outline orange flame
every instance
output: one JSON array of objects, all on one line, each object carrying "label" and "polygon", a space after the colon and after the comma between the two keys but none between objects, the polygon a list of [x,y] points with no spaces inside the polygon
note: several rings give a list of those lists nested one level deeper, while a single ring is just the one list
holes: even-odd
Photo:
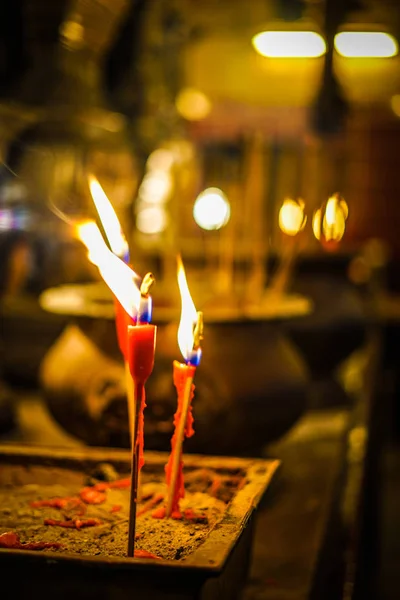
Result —
[{"label": "orange flame", "polygon": [[194,332],[198,321],[198,314],[190,293],[183,264],[180,255],[177,259],[178,266],[177,271],[178,284],[181,297],[181,316],[178,331],[178,342],[182,355],[186,361],[193,361],[198,364],[201,354],[201,349],[196,345]]},{"label": "orange flame", "polygon": [[93,175],[89,175],[89,185],[93,201],[95,205],[103,227],[110,245],[112,252],[121,258],[127,256],[129,250],[128,245],[117,216],[111,203],[97,179]]},{"label": "orange flame", "polygon": [[133,318],[135,318],[139,310],[141,298],[140,289],[138,283],[140,279],[136,273],[122,260],[109,250],[105,242],[97,225],[92,221],[88,221],[77,226],[76,229],[78,237],[88,249],[88,257],[90,261],[98,267],[99,271],[105,282],[128,314]]},{"label": "orange flame", "polygon": [[283,203],[279,213],[279,226],[282,232],[293,237],[305,228],[307,217],[305,214],[305,205],[302,199],[296,201],[290,198],[286,198]]}]

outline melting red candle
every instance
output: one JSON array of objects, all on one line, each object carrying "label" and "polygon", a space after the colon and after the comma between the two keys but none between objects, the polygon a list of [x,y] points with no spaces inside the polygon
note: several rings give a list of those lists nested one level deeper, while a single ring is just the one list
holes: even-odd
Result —
[{"label": "melting red candle", "polygon": [[[179,500],[184,497],[184,487],[182,449],[182,444],[184,439],[194,434],[192,408],[191,404],[194,394],[193,378],[201,358],[200,340],[202,339],[202,313],[197,312],[189,291],[182,260],[178,256],[178,283],[182,300],[181,318],[178,330],[178,342],[186,364],[173,361],[173,378],[178,397],[177,409],[174,418],[174,432],[171,442],[171,452],[165,469],[168,492],[167,496],[166,513],[167,517],[180,518]],[[159,509],[154,516],[161,518],[164,516]]]},{"label": "melting red candle", "polygon": [[156,326],[148,324],[138,324],[137,326],[133,326],[128,327],[128,360],[130,371],[136,390],[136,401],[140,403],[137,422],[138,431],[136,437],[136,450],[139,454],[138,468],[141,469],[144,463],[144,410],[146,405],[145,398],[145,390],[144,385],[153,370],[156,338]]},{"label": "melting red candle", "polygon": [[[196,366],[180,363],[174,360],[173,367],[173,381],[177,391],[178,399],[177,409],[174,416],[174,433],[171,440],[171,452],[165,468],[167,486],[171,484],[172,469],[175,453],[179,451],[179,468],[176,483],[172,492],[173,496],[172,498],[171,515],[177,517],[180,515],[179,504],[179,500],[184,497],[184,482],[183,471],[182,446],[177,447],[177,443],[179,424],[182,418],[184,395],[186,384],[189,377],[193,379],[195,374]],[[184,426],[184,437],[188,438],[194,435],[192,409],[191,402],[193,398],[195,386],[191,384],[189,405]]]}]

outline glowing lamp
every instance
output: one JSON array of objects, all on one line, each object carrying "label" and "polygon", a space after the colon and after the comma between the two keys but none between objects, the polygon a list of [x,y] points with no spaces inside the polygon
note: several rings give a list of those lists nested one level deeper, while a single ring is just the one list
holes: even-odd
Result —
[{"label": "glowing lamp", "polygon": [[337,193],[336,195],[331,196],[326,203],[314,213],[312,225],[313,231],[316,238],[318,240],[330,243],[331,242],[339,242],[343,237],[346,225],[345,225],[348,215],[348,207],[346,202]]},{"label": "glowing lamp", "polygon": [[211,103],[207,96],[202,92],[194,88],[185,88],[180,91],[176,99],[176,107],[181,116],[190,121],[198,121],[207,117],[211,110]]},{"label": "glowing lamp", "polygon": [[168,198],[171,192],[173,183],[172,178],[169,172],[162,170],[152,170],[146,174],[139,188],[138,195],[141,200],[150,203],[157,204],[165,202]]},{"label": "glowing lamp", "polygon": [[202,229],[209,230],[218,230],[228,223],[230,216],[230,205],[228,200],[224,193],[218,188],[207,188],[196,199],[193,210],[193,214],[195,221]]},{"label": "glowing lamp", "polygon": [[335,37],[334,42],[335,49],[341,56],[351,58],[385,58],[397,55],[398,51],[398,44],[395,38],[386,32],[370,31],[347,31],[338,33]]},{"label": "glowing lamp", "polygon": [[305,207],[304,201],[300,199],[297,201],[289,198],[284,200],[279,213],[279,226],[282,232],[290,236],[294,236],[304,229],[307,219],[304,209]]},{"label": "glowing lamp", "polygon": [[326,50],[326,44],[321,35],[314,31],[265,31],[259,33],[252,38],[252,44],[256,51],[262,56],[270,58],[316,58],[325,54]]},{"label": "glowing lamp", "polygon": [[153,206],[144,206],[139,209],[137,214],[136,223],[137,229],[142,233],[149,235],[159,234],[166,229],[168,222],[168,216],[166,211],[163,207]]}]

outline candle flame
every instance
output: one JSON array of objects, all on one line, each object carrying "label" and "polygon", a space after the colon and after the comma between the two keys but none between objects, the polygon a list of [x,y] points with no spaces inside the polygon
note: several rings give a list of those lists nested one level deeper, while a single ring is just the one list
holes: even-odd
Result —
[{"label": "candle flame", "polygon": [[308,217],[305,214],[305,206],[304,201],[300,199],[296,201],[290,198],[286,198],[281,207],[279,214],[279,226],[282,232],[290,236],[294,236],[304,229]]},{"label": "candle flame", "polygon": [[88,249],[88,257],[91,262],[98,267],[99,271],[105,282],[128,314],[133,318],[137,317],[141,301],[140,286],[140,278],[127,264],[112,252],[108,248],[97,225],[92,221],[88,221],[77,225],[76,231],[79,238]]},{"label": "candle flame", "polygon": [[93,201],[97,210],[100,219],[112,251],[115,254],[119,257],[122,258],[128,255],[128,245],[125,237],[122,231],[120,223],[111,203],[97,179],[93,175],[89,175],[89,185]]},{"label": "candle flame", "polygon": [[197,312],[189,290],[183,263],[179,255],[177,258],[178,267],[177,272],[178,284],[181,297],[181,317],[178,330],[178,342],[180,349],[185,361],[197,366],[201,358],[201,349],[199,343],[202,337],[202,331],[198,331],[202,328],[202,314]]},{"label": "candle flame", "polygon": [[325,209],[320,208],[314,213],[312,226],[315,237],[319,240],[321,239],[321,234],[327,242],[332,241],[337,242],[341,240],[345,232],[346,222],[348,215],[348,207],[346,202],[337,194],[335,194],[326,201]]}]

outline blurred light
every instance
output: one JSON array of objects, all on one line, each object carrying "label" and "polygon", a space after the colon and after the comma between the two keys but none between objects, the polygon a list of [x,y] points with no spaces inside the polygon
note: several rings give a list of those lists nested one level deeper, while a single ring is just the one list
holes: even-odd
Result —
[{"label": "blurred light", "polygon": [[181,116],[188,120],[193,121],[201,120],[208,116],[212,107],[211,103],[207,96],[202,92],[194,88],[185,88],[180,91],[176,99],[176,107]]},{"label": "blurred light", "polygon": [[261,55],[265,57],[276,58],[310,58],[322,56],[326,51],[326,44],[324,39],[317,33],[313,31],[267,31],[256,34],[252,39],[252,43],[256,51]]},{"label": "blurred light", "polygon": [[322,236],[325,241],[329,242],[333,241],[337,242],[341,240],[344,234],[346,225],[345,224],[348,214],[348,205],[337,193],[329,198],[324,207],[319,209],[314,213],[312,226],[315,237],[320,240]]},{"label": "blurred light", "polygon": [[146,202],[156,204],[162,203],[166,201],[172,189],[172,178],[169,173],[162,171],[151,171],[145,175],[138,192],[140,199]]},{"label": "blurred light", "polygon": [[312,224],[314,235],[317,240],[320,240],[321,236],[321,213],[322,213],[321,209],[317,209],[314,214]]},{"label": "blurred light", "polygon": [[14,223],[13,214],[11,210],[5,209],[0,209],[0,230],[3,231],[14,229]]},{"label": "blurred light", "polygon": [[167,171],[172,168],[174,161],[174,157],[172,152],[166,149],[159,148],[151,153],[148,158],[147,163],[147,169],[151,170],[160,171]]},{"label": "blurred light", "polygon": [[304,229],[307,219],[306,215],[304,213],[304,203],[301,199],[297,202],[289,198],[283,201],[283,203],[279,213],[279,226],[283,233],[292,236],[294,236]]},{"label": "blurred light", "polygon": [[334,41],[334,45],[337,52],[343,57],[376,58],[392,57],[398,53],[398,44],[394,37],[387,33],[383,32],[341,32],[336,35]]},{"label": "blurred light", "polygon": [[161,207],[148,207],[140,210],[137,215],[136,222],[137,229],[144,234],[152,235],[163,232],[167,226],[168,219],[166,211]]},{"label": "blurred light", "polygon": [[394,114],[398,117],[400,117],[400,94],[398,94],[391,97],[391,107],[393,111]]},{"label": "blurred light", "polygon": [[194,218],[197,224],[202,228],[208,230],[217,230],[219,229],[228,223],[230,216],[230,205],[224,193],[219,188],[206,188],[197,198],[194,205],[193,212]]}]

